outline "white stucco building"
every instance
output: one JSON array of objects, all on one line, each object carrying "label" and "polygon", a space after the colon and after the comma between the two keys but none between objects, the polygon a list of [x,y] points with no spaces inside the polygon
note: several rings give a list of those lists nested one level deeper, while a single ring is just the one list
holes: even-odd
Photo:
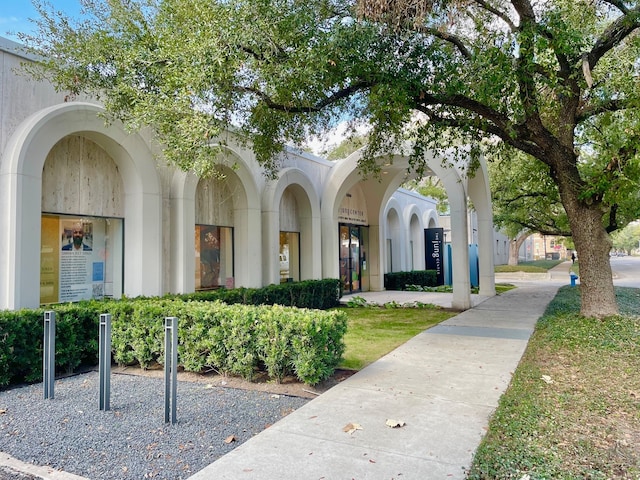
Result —
[{"label": "white stucco building", "polygon": [[[228,138],[222,178],[201,179],[163,163],[157,148],[142,134],[130,134],[117,124],[105,125],[100,104],[79,99],[71,100],[48,84],[40,83],[17,73],[20,62],[27,60],[14,42],[0,38],[1,79],[0,110],[0,309],[13,309],[89,297],[155,295],[226,286],[256,287],[278,282],[341,277],[345,291],[383,290],[384,272],[425,269],[425,229],[439,226],[434,201],[398,188],[406,180],[407,158],[400,156],[387,159],[381,180],[363,179],[357,169],[358,152],[337,163],[294,151],[287,152],[276,180],[267,180],[251,151]],[[486,169],[482,166],[472,179],[463,178],[457,170],[443,167],[440,157],[427,159],[432,172],[441,178],[450,198],[453,247],[454,308],[470,308],[467,242],[468,235],[467,202],[471,198],[477,213],[477,236],[480,252],[480,294],[494,295],[492,217]]]}]

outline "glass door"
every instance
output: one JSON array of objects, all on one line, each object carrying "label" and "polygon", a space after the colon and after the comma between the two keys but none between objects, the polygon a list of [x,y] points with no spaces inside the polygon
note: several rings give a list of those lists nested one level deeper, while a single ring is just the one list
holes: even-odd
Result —
[{"label": "glass door", "polygon": [[342,286],[344,292],[355,292],[362,291],[362,280],[363,268],[366,264],[366,259],[364,255],[363,233],[367,228],[355,225],[341,224],[339,227],[340,275]]},{"label": "glass door", "polygon": [[350,251],[349,260],[351,283],[351,291],[361,291],[361,281],[360,283],[361,275],[360,248],[360,227],[356,226],[350,226]]}]

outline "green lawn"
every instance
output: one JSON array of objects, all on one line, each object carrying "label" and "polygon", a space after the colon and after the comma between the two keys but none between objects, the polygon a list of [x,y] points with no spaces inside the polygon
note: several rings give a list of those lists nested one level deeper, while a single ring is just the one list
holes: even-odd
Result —
[{"label": "green lawn", "polygon": [[616,288],[620,310],[624,315],[602,320],[582,318],[579,314],[579,288],[563,287],[540,320],[507,391],[502,397],[489,426],[488,432],[477,451],[468,479],[473,480],[497,479],[564,480],[640,479],[640,289]]},{"label": "green lawn", "polygon": [[[367,305],[364,299],[356,297],[351,302],[352,307],[342,307],[348,316],[348,329],[344,338],[346,348],[340,368],[359,370],[391,351],[419,333],[457,314],[458,313],[435,307],[429,304],[416,304],[416,308],[404,308],[400,305],[393,302],[381,307]],[[497,295],[516,287],[511,284],[496,284]],[[444,291],[443,287],[438,287],[439,291]]]},{"label": "green lawn", "polygon": [[348,316],[348,329],[344,338],[346,348],[340,368],[359,370],[388,353],[422,331],[455,315],[457,313],[440,309],[430,308],[390,308],[380,307],[348,308],[343,308]]},{"label": "green lawn", "polygon": [[538,261],[524,262],[519,262],[517,266],[507,265],[497,265],[495,268],[495,273],[515,272],[519,271],[533,273],[543,273],[563,262],[565,260],[536,260]]}]

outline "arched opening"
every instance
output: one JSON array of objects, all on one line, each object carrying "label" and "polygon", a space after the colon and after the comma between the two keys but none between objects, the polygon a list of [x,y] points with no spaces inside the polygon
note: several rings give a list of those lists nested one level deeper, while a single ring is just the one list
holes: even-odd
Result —
[{"label": "arched opening", "polygon": [[[163,272],[161,213],[162,199],[156,164],[148,146],[140,136],[128,133],[116,123],[106,126],[99,115],[103,109],[92,103],[72,102],[47,108],[33,114],[16,127],[3,152],[4,161],[0,173],[0,191],[3,195],[8,214],[0,218],[0,232],[5,247],[0,253],[0,271],[5,276],[0,283],[4,288],[0,289],[0,308],[36,308],[40,303],[40,291],[32,287],[39,282],[41,270],[40,256],[32,254],[41,250],[43,173],[46,159],[57,143],[69,136],[78,136],[90,141],[104,151],[119,171],[122,182],[124,229],[127,233],[123,249],[127,256],[123,266],[123,292],[129,296],[162,294]],[[80,190],[84,192],[91,188],[81,183]]]},{"label": "arched opening", "polygon": [[415,213],[411,215],[409,226],[409,249],[408,247],[409,261],[408,270],[420,270],[424,269],[424,238],[423,229],[418,215]]},{"label": "arched opening", "polygon": [[234,213],[235,207],[233,198],[239,194],[232,190],[239,188],[238,183],[227,178],[213,177],[199,180],[196,188],[195,199],[195,287],[196,291],[218,288],[222,286],[234,287],[234,232],[235,220]]},{"label": "arched opening", "polygon": [[401,271],[404,269],[403,263],[401,260],[402,228],[401,221],[397,211],[393,208],[390,208],[387,213],[387,219],[386,223],[388,231],[385,238],[385,252],[386,256],[385,273]]},{"label": "arched opening", "polygon": [[42,176],[42,200],[40,274],[40,304],[74,301],[95,298],[113,297],[118,298],[123,294],[124,236],[124,187],[118,168],[107,152],[94,142],[80,135],[70,135],[57,142],[47,156],[44,164]]}]

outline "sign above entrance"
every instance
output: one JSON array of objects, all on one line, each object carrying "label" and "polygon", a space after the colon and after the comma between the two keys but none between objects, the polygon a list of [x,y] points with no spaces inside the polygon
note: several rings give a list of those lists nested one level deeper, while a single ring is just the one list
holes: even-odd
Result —
[{"label": "sign above entrance", "polygon": [[338,211],[338,221],[341,223],[347,223],[357,225],[368,225],[368,218],[366,204],[365,200],[360,188],[354,188],[345,195]]}]

